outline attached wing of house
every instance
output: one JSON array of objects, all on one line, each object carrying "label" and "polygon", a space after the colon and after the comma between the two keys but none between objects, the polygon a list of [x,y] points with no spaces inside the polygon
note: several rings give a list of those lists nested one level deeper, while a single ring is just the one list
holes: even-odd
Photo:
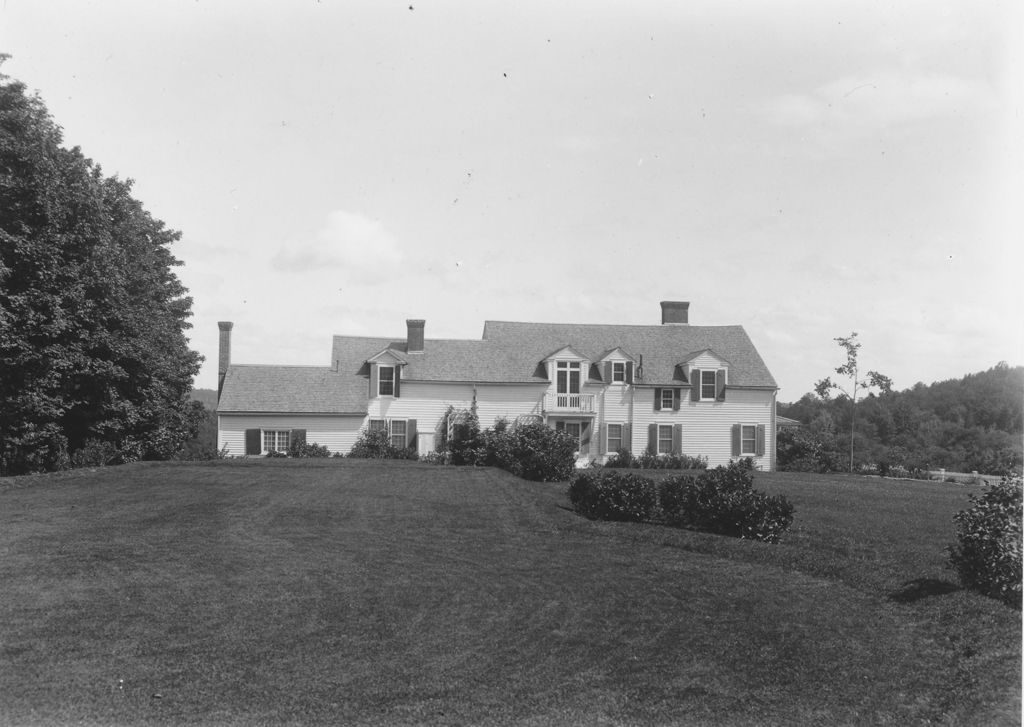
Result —
[{"label": "attached wing of house", "polygon": [[537,418],[580,439],[579,459],[602,461],[617,450],[706,456],[712,466],[750,455],[762,469],[774,468],[776,382],[742,326],[695,326],[688,324],[688,303],[662,302],[662,325],[635,326],[487,321],[480,340],[425,339],[423,320],[408,320],[406,339],[334,336],[329,367],[237,366],[230,363],[231,324],[221,324],[220,398],[218,408],[219,445],[233,455],[256,455],[283,448],[297,437],[345,454],[366,428],[387,428],[395,445],[416,447],[421,454],[433,451],[436,430],[449,407],[475,410],[483,428],[500,419]]}]

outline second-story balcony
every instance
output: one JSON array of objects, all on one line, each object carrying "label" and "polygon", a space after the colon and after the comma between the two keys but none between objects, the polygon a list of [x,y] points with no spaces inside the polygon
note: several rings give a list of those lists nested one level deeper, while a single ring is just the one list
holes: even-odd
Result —
[{"label": "second-story balcony", "polygon": [[546,413],[595,413],[595,394],[578,394],[556,393],[544,395],[543,408]]}]

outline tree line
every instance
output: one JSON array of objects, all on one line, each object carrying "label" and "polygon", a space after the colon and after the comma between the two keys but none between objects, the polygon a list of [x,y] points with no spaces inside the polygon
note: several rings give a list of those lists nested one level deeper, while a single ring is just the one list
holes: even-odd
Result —
[{"label": "tree line", "polygon": [[24,85],[0,73],[0,475],[53,470],[76,464],[100,464],[171,457],[196,431],[203,409],[187,397],[202,358],[188,347],[187,337],[192,300],[173,270],[180,263],[168,249],[181,235],[150,215],[132,195],[132,181],[108,176],[78,148],[64,148],[61,130],[37,95],[28,93]]},{"label": "tree line", "polygon": [[847,471],[852,432],[853,470],[876,468],[883,474],[892,467],[912,472],[943,468],[950,471],[1002,474],[1007,471],[1020,471],[1024,460],[1024,368],[1001,362],[989,370],[929,385],[919,383],[901,392],[884,386],[879,393],[869,393],[851,405],[851,397],[845,394],[832,398],[820,395],[828,390],[822,386],[816,394],[808,393],[794,403],[778,405],[779,414],[802,422],[800,428],[780,431],[777,450],[780,469],[814,471]]}]

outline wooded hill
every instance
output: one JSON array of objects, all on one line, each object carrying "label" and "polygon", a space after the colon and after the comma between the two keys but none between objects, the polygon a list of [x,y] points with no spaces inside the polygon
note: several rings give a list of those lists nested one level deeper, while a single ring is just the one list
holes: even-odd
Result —
[{"label": "wooded hill", "polygon": [[[857,403],[853,458],[856,467],[880,466],[883,470],[894,465],[910,470],[943,468],[952,471],[1000,474],[1011,468],[1020,471],[1024,457],[1024,369],[1001,362],[989,370],[927,385],[919,383],[906,390],[868,396]],[[778,405],[779,414],[802,422],[802,429],[779,436],[779,468],[826,471],[848,469],[852,409],[848,397],[825,400],[810,392],[794,403]]]}]

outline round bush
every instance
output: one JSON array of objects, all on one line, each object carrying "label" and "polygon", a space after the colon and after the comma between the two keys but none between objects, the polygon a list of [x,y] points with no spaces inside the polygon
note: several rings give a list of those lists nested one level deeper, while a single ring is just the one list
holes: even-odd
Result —
[{"label": "round bush", "polygon": [[648,478],[630,472],[606,471],[583,472],[576,475],[569,487],[569,501],[578,513],[590,519],[638,522],[649,521],[658,512],[658,493],[654,482]]}]

